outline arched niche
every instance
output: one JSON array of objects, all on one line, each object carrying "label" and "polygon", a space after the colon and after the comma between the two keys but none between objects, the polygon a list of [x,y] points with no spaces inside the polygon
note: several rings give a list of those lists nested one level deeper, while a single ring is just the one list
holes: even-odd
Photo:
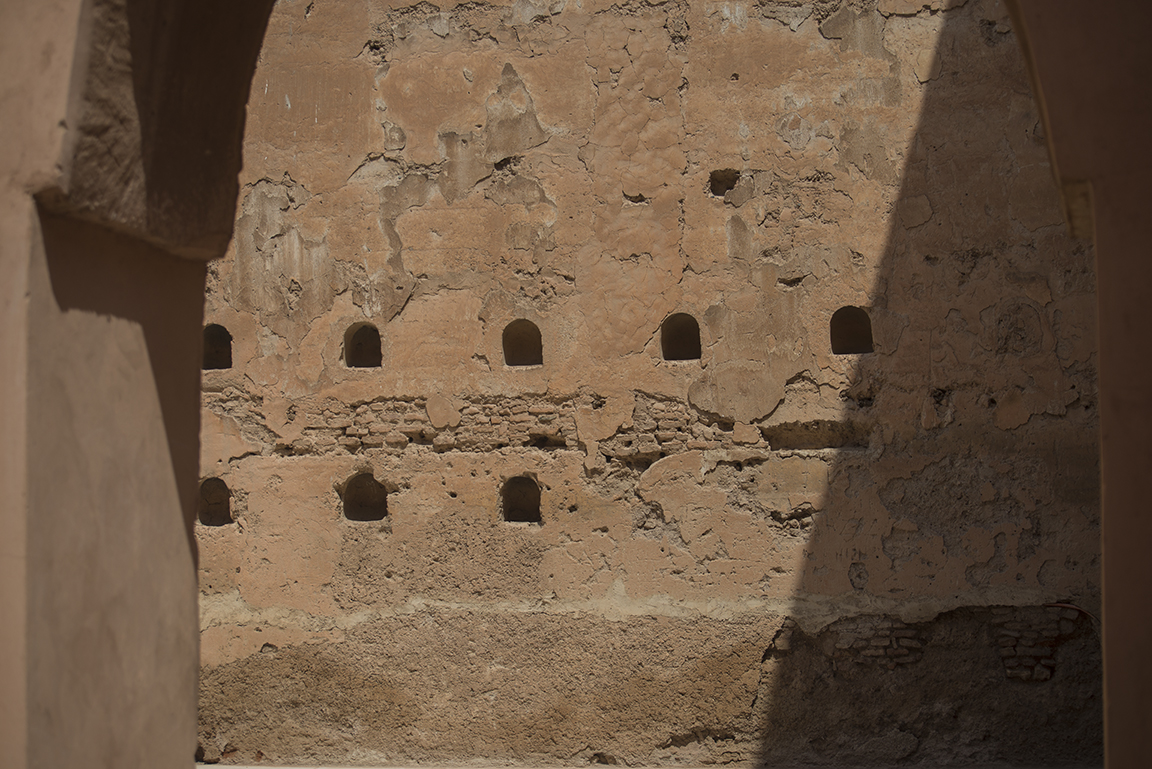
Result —
[{"label": "arched niche", "polygon": [[508,479],[504,484],[501,493],[502,516],[504,521],[542,524],[542,519],[540,509],[541,494],[539,485],[533,478],[526,476],[517,476]]},{"label": "arched niche", "polygon": [[217,324],[208,324],[203,331],[203,357],[202,370],[213,370],[228,369],[232,367],[232,336],[224,326]]},{"label": "arched niche", "polygon": [[208,478],[201,483],[198,504],[198,520],[203,526],[218,527],[234,523],[230,509],[231,494],[230,489],[224,481],[218,478]]},{"label": "arched niche", "polygon": [[830,322],[830,338],[832,353],[837,354],[857,354],[873,352],[873,339],[870,318],[864,309],[853,306],[846,306],[837,310],[833,315]]},{"label": "arched niche", "polygon": [[661,327],[661,349],[663,359],[671,361],[696,360],[701,359],[701,346],[699,324],[693,316],[683,313],[677,313],[666,318]]},{"label": "arched niche", "polygon": [[352,521],[381,521],[387,516],[387,491],[384,485],[378,482],[371,473],[366,472],[353,477],[345,486],[342,497],[344,517]]},{"label": "arched niche", "polygon": [[344,344],[344,356],[346,366],[350,368],[371,368],[382,367],[382,351],[380,334],[376,327],[369,323],[358,323],[349,327],[345,333]]},{"label": "arched niche", "polygon": [[524,319],[519,319],[508,324],[503,331],[502,340],[505,364],[509,366],[530,366],[543,364],[542,340],[540,331],[534,322]]}]

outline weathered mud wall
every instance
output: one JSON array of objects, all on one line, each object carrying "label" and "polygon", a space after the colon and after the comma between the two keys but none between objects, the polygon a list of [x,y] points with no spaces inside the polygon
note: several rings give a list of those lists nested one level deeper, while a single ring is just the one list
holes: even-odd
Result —
[{"label": "weathered mud wall", "polygon": [[[997,2],[815,2],[409,6],[300,0],[278,4],[251,93],[241,207],[231,257],[211,268],[206,321],[227,328],[232,349],[204,372],[202,466],[204,501],[200,538],[202,634],[201,744],[205,759],[352,762],[490,760],[623,763],[746,761],[1097,761],[1100,741],[1098,634],[1089,616],[1054,604],[1099,604],[1094,292],[1091,248],[1066,236],[1023,63],[1005,13]],[[518,319],[539,328],[542,363],[519,366],[503,334]],[[539,488],[539,522],[521,511],[501,489],[518,476]],[[680,313],[698,323],[699,347],[670,338]]]}]

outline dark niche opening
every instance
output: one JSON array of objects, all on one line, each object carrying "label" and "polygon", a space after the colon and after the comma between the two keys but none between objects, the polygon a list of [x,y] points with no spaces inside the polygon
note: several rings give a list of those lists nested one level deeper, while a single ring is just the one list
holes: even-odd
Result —
[{"label": "dark niche opening", "polygon": [[225,327],[217,324],[210,324],[204,327],[203,336],[203,361],[202,368],[206,370],[227,369],[232,368],[232,336]]},{"label": "dark niche opening", "polygon": [[701,347],[699,327],[697,321],[690,315],[682,313],[670,315],[663,323],[661,329],[661,347],[663,358],[667,360],[699,360],[701,356]]},{"label": "dark niche opening", "polygon": [[525,476],[519,476],[508,479],[502,490],[502,509],[504,521],[514,522],[541,523],[540,502],[541,495],[539,486],[532,478]]},{"label": "dark niche opening", "polygon": [[847,305],[834,312],[830,322],[831,349],[834,354],[856,354],[873,352],[873,340],[870,319],[865,309]]},{"label": "dark niche opening", "polygon": [[346,484],[343,496],[343,511],[346,518],[353,521],[381,521],[387,516],[387,491],[383,484],[377,482],[371,473],[363,473],[356,476]]},{"label": "dark niche opening", "polygon": [[198,518],[201,524],[207,526],[223,526],[233,523],[230,507],[231,492],[225,482],[218,478],[208,478],[201,483],[198,510]]},{"label": "dark niche opening", "polygon": [[381,337],[375,326],[366,323],[352,325],[346,332],[344,341],[346,366],[360,368],[381,367],[382,363]]},{"label": "dark niche opening", "polygon": [[733,169],[722,169],[711,171],[709,179],[710,192],[713,196],[722,197],[736,186],[740,178],[740,171]]},{"label": "dark niche opening", "polygon": [[502,339],[505,362],[507,366],[530,366],[543,364],[542,345],[542,339],[538,327],[531,321],[524,319],[518,319],[509,324],[504,330]]}]

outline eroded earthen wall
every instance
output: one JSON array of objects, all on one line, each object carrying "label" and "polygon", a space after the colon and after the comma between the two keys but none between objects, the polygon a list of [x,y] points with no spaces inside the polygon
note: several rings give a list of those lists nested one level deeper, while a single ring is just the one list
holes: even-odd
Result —
[{"label": "eroded earthen wall", "polygon": [[[1004,10],[993,0],[842,2],[410,5],[298,0],[277,5],[250,97],[241,207],[230,257],[211,268],[206,319],[231,335],[229,366],[204,371],[202,475],[226,484],[205,490],[202,520],[226,525],[200,525],[202,641],[201,746],[207,759],[352,762],[495,760],[638,763],[780,760],[1098,760],[1100,734],[1098,629],[1087,613],[1099,604],[1094,290],[1091,248],[1066,236],[1024,66]],[[509,521],[505,483],[527,476],[539,487],[539,523]],[[505,346],[505,329],[522,319],[539,329],[542,364],[508,366],[523,350]],[[680,313],[697,321],[700,349],[663,345],[661,324]],[[845,307],[850,329],[834,339],[832,316]]]}]

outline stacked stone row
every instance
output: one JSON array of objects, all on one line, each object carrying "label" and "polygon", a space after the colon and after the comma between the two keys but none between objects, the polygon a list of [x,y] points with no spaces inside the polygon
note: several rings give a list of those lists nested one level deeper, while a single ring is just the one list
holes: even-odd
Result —
[{"label": "stacked stone row", "polygon": [[908,625],[897,619],[888,617],[858,617],[837,622],[830,629],[837,633],[834,657],[868,665],[881,665],[894,670],[897,666],[917,662],[922,658],[924,643],[917,628]]},{"label": "stacked stone row", "polygon": [[407,401],[378,401],[349,407],[330,401],[322,413],[309,417],[303,439],[311,441],[316,453],[326,453],[337,449],[353,453],[363,449],[381,449],[386,447],[401,450],[410,442],[429,443],[436,434],[429,422],[423,400]]},{"label": "stacked stone row", "polygon": [[335,451],[357,452],[368,448],[399,453],[410,444],[429,445],[436,451],[461,450],[486,451],[508,446],[538,445],[555,448],[576,446],[575,404],[568,402],[557,404],[545,401],[514,398],[491,402],[473,402],[461,409],[459,425],[435,427],[427,415],[425,399],[377,401],[352,407],[328,406],[320,413],[309,416],[304,435],[292,445],[294,453],[329,453]]},{"label": "stacked stone row", "polygon": [[1017,609],[998,607],[993,610],[993,625],[995,629],[996,641],[1007,677],[1024,681],[1044,681],[1051,678],[1056,668],[1055,652],[1061,641],[1075,633],[1081,613],[1074,609],[1056,607]]},{"label": "stacked stone row", "polygon": [[732,426],[706,422],[689,406],[683,402],[639,398],[634,411],[632,428],[621,430],[598,446],[602,454],[620,459],[651,459],[664,455],[696,450],[731,449],[737,445],[766,446],[758,430],[752,429],[747,436],[734,434]]},{"label": "stacked stone row", "polygon": [[[990,624],[1006,677],[1023,681],[1046,681],[1052,677],[1056,668],[1056,651],[1062,642],[1077,632],[1084,615],[1076,609],[1065,607],[1000,607],[992,607]],[[920,627],[908,625],[898,619],[884,616],[864,616],[840,620],[826,628],[835,638],[831,656],[835,659],[870,665],[880,665],[891,669],[921,660],[925,644]],[[772,643],[770,651],[787,654],[792,644],[792,636],[798,627],[789,619]]]},{"label": "stacked stone row", "polygon": [[495,402],[473,403],[462,410],[460,427],[455,428],[456,448],[483,451],[508,446],[541,445],[558,448],[574,448],[578,445],[574,402],[566,401],[558,404],[540,400],[508,399]]},{"label": "stacked stone row", "polygon": [[[299,455],[361,452],[367,450],[400,453],[411,444],[431,446],[435,451],[487,451],[512,446],[535,446],[543,448],[578,448],[575,398],[558,402],[527,398],[508,398],[468,401],[459,413],[459,424],[434,426],[428,415],[426,398],[381,400],[351,406],[330,398],[319,408],[300,407],[304,428],[301,436],[286,444],[277,444],[277,451]],[[733,429],[733,425],[708,421],[686,403],[640,396],[637,400],[631,427],[624,427],[597,447],[602,454],[626,461],[633,459],[649,459],[694,450],[732,449],[740,446],[768,448],[758,428]],[[258,402],[226,397],[226,393],[211,400],[209,407],[246,425],[264,425]]]}]

